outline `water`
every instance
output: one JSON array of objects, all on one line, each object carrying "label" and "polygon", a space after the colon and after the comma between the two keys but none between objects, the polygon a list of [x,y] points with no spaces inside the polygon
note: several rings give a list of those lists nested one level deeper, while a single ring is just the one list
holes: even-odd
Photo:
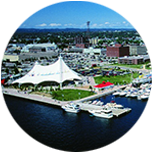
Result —
[{"label": "water", "polygon": [[[95,149],[100,148],[111,143],[119,138],[127,132],[136,122],[142,113],[145,107],[147,102],[139,100],[122,97],[116,97],[115,99],[116,103],[124,105],[124,106],[132,108],[132,111],[130,113],[121,115],[122,116],[111,118],[113,119],[107,119],[95,117],[90,117],[89,113],[81,111],[79,114],[69,113],[64,112],[61,108],[55,106],[51,106],[42,104],[19,98],[7,96],[5,95],[4,97],[7,105],[12,115],[16,121],[21,127],[27,133],[38,141],[50,147],[62,150],[71,151],[86,151]],[[105,103],[110,102],[112,98],[112,95],[99,99]]]}]

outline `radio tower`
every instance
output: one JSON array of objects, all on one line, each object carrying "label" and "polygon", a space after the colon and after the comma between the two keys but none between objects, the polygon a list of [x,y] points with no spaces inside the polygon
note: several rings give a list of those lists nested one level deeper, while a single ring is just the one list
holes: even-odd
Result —
[{"label": "radio tower", "polygon": [[90,22],[91,21],[87,21],[87,36],[89,39],[90,26],[89,28]]},{"label": "radio tower", "polygon": [[88,42],[87,46],[90,47],[89,39],[90,37],[90,29],[89,24],[90,26],[90,21],[87,21],[87,44]]}]

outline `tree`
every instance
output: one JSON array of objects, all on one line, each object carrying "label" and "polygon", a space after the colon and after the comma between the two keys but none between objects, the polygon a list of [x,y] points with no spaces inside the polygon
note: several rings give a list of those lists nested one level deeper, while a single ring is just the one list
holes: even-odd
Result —
[{"label": "tree", "polygon": [[8,75],[9,73],[9,69],[7,68],[6,67],[5,71]]},{"label": "tree", "polygon": [[89,88],[92,92],[93,87],[91,86],[89,86]]},{"label": "tree", "polygon": [[17,67],[15,65],[14,68],[14,73],[17,74],[19,73],[19,71]]}]

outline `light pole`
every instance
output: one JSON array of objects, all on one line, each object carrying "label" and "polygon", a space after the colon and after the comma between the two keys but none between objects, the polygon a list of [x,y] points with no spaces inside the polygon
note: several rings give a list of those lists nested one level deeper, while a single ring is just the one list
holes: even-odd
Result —
[{"label": "light pole", "polygon": [[64,95],[63,93],[62,96],[62,100],[63,102]]},{"label": "light pole", "polygon": [[81,93],[79,91],[78,95],[79,93],[79,100],[80,98]]}]

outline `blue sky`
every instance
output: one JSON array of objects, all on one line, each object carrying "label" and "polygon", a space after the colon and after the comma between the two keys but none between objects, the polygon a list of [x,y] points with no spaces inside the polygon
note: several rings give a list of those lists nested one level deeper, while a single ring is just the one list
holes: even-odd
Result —
[{"label": "blue sky", "polygon": [[88,2],[76,1],[67,1],[69,2],[56,3],[58,4],[51,5],[37,12],[27,19],[19,28],[70,28],[86,28],[86,22],[90,20],[90,28],[133,28],[131,24],[124,18],[120,15],[114,11],[108,8],[98,4]]}]

